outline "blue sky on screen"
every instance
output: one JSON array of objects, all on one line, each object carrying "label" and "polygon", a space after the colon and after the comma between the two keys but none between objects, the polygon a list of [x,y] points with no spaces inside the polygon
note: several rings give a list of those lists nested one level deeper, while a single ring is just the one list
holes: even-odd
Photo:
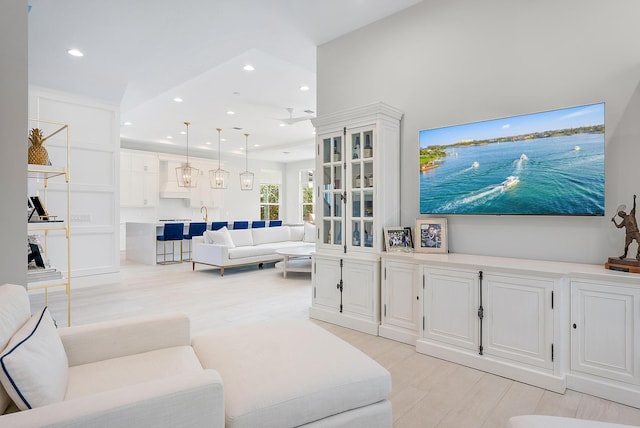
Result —
[{"label": "blue sky on screen", "polygon": [[448,145],[467,140],[481,140],[493,138],[519,135],[528,133],[604,124],[604,103],[594,104],[499,119],[420,131],[420,148],[436,145]]}]

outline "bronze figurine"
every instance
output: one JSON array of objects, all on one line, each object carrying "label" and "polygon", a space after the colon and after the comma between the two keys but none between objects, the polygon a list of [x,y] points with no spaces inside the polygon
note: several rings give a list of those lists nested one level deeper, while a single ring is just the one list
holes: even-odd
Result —
[{"label": "bronze figurine", "polygon": [[633,207],[630,213],[628,214],[623,210],[618,211],[617,215],[621,217],[620,223],[616,223],[614,215],[611,220],[617,228],[626,227],[626,233],[624,254],[618,258],[625,259],[627,256],[629,246],[635,238],[638,247],[636,259],[640,261],[640,233],[635,215],[636,213],[636,195],[633,196]]}]

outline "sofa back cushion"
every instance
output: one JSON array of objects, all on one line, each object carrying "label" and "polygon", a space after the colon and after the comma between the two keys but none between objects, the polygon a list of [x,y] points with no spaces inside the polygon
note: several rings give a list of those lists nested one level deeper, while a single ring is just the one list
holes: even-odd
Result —
[{"label": "sofa back cushion", "polygon": [[234,242],[231,237],[230,232],[226,227],[213,231],[209,230],[204,232],[204,242],[208,244],[214,244],[227,246],[229,248],[234,248],[235,246]]},{"label": "sofa back cushion", "polygon": [[228,231],[230,234],[236,247],[250,246],[254,245],[252,234],[252,230],[246,229],[236,229]]},{"label": "sofa back cushion", "polygon": [[[12,284],[0,285],[0,352],[4,349],[13,336],[30,318],[30,308],[29,299],[25,287]],[[4,413],[11,402],[10,398],[0,383],[0,414]]]},{"label": "sofa back cushion", "polygon": [[303,241],[306,242],[311,243],[315,242],[316,236],[316,225],[308,222],[304,222],[304,234]]},{"label": "sofa back cushion", "polygon": [[290,231],[288,226],[279,226],[279,227],[252,229],[253,241],[254,245],[264,244],[269,243],[289,241],[290,239]]},{"label": "sofa back cushion", "polygon": [[304,226],[300,225],[296,225],[294,226],[289,226],[290,232],[290,240],[293,241],[302,241],[304,236]]}]

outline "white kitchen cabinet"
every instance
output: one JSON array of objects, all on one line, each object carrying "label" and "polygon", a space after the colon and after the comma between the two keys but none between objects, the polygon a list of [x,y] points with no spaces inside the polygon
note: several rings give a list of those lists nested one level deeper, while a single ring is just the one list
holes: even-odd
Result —
[{"label": "white kitchen cabinet", "polygon": [[120,155],[120,206],[125,207],[154,207],[158,205],[159,199],[159,163],[157,155],[125,150],[121,150]]},{"label": "white kitchen cabinet", "polygon": [[410,344],[414,346],[419,334],[420,302],[420,291],[418,286],[420,277],[418,264],[410,263],[382,258],[382,310],[381,323],[378,335]]},{"label": "white kitchen cabinet", "polygon": [[640,291],[638,287],[615,282],[604,281],[572,280],[571,285],[571,375],[569,379],[570,387],[576,386],[586,392],[638,407],[640,403],[640,311]]},{"label": "white kitchen cabinet", "polygon": [[[400,127],[401,112],[381,102],[340,112],[320,116],[312,120],[317,133],[316,156],[316,224],[318,232],[316,239],[316,257],[325,257],[334,261],[331,269],[314,269],[312,275],[316,295],[328,295],[334,291],[321,289],[325,287],[334,289],[335,268],[342,272],[344,287],[340,295],[345,312],[336,307],[331,314],[324,313],[327,309],[315,298],[310,316],[376,334],[380,317],[380,261],[379,252],[383,250],[382,229],[386,226],[398,225],[400,219],[399,212],[399,174],[385,174],[385,171],[398,169],[399,163]],[[344,263],[340,269],[340,259]]]}]

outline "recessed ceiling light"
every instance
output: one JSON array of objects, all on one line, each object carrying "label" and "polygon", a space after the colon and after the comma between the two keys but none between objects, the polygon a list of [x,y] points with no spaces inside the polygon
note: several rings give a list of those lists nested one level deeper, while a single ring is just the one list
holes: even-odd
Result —
[{"label": "recessed ceiling light", "polygon": [[170,135],[166,136],[167,139],[172,139],[174,138]]},{"label": "recessed ceiling light", "polygon": [[303,86],[300,86],[299,90],[302,91],[308,91],[310,89],[309,86],[305,85],[301,85]]},{"label": "recessed ceiling light", "polygon": [[83,54],[80,50],[73,48],[75,49],[70,49],[66,52],[69,54],[76,57],[82,57],[83,55]]},{"label": "recessed ceiling light", "polygon": [[283,123],[280,123],[279,125],[280,127],[284,127],[287,125]]},{"label": "recessed ceiling light", "polygon": [[175,102],[179,103],[183,102],[183,99],[179,97],[176,97],[172,100]]},{"label": "recessed ceiling light", "polygon": [[125,126],[131,126],[132,124],[132,122],[128,121],[127,121],[122,124]]},{"label": "recessed ceiling light", "polygon": [[227,141],[226,138],[221,138],[221,141],[226,142]]},{"label": "recessed ceiling light", "polygon": [[235,113],[236,112],[230,110],[225,113],[228,115],[234,115]]},{"label": "recessed ceiling light", "polygon": [[254,147],[260,147],[260,145],[258,144],[254,144]]},{"label": "recessed ceiling light", "polygon": [[204,143],[207,145],[211,145],[211,143],[212,142],[208,141]]},{"label": "recessed ceiling light", "polygon": [[251,64],[247,64],[243,66],[243,69],[246,71],[253,71],[255,70],[254,66],[251,65]]},{"label": "recessed ceiling light", "polygon": [[181,135],[185,135],[186,133],[186,131],[181,131],[180,133]]}]

